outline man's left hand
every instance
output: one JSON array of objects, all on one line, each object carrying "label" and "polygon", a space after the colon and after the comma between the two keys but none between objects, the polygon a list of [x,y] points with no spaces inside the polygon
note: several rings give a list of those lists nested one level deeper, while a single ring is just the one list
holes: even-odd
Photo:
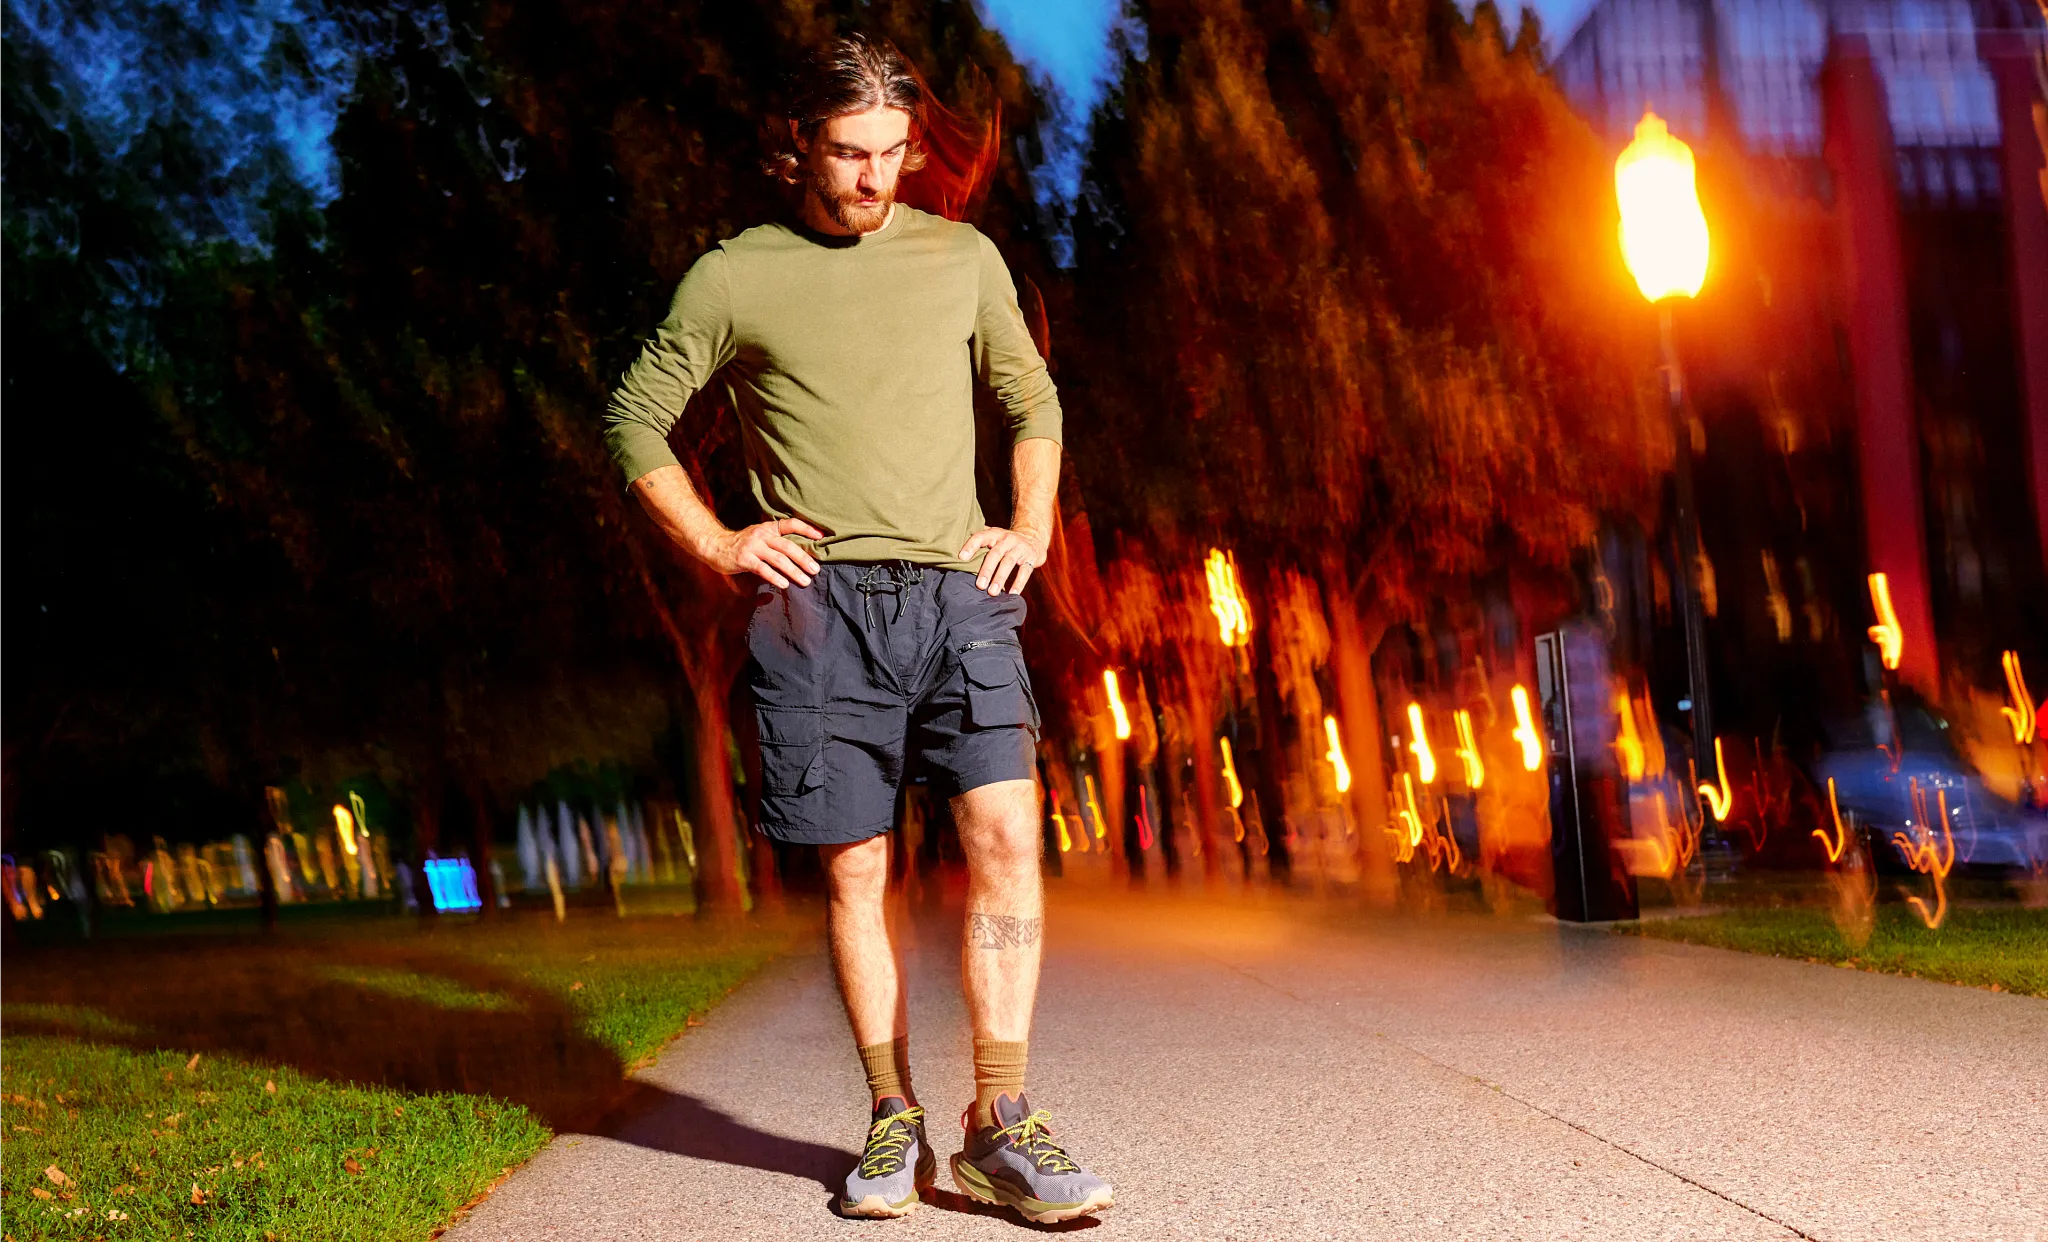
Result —
[{"label": "man's left hand", "polygon": [[988,549],[977,574],[977,588],[999,596],[1007,589],[1012,594],[1021,594],[1034,569],[1044,564],[1048,554],[1049,536],[1033,531],[1008,529],[990,526],[971,535],[960,555],[960,559],[969,560],[978,550]]}]

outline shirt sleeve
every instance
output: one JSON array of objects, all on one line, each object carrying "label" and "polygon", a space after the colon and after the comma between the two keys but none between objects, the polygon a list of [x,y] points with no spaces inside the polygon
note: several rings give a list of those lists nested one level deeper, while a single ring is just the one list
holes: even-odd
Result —
[{"label": "shirt sleeve", "polygon": [[679,284],[668,313],[612,393],[604,416],[606,445],[629,483],[658,468],[678,463],[665,438],[691,398],[735,353],[727,259],[723,249],[713,249],[694,263]]},{"label": "shirt sleeve", "polygon": [[977,377],[991,388],[1002,404],[1013,444],[1034,437],[1062,441],[1062,412],[1054,384],[1025,324],[1012,278],[995,244],[976,231],[979,254],[979,292],[972,355]]}]

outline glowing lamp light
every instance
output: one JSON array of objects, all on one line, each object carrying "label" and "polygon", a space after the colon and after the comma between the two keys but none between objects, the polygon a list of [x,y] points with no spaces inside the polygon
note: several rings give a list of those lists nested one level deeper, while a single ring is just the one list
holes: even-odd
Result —
[{"label": "glowing lamp light", "polygon": [[1714,819],[1718,822],[1725,821],[1732,807],[1732,793],[1729,787],[1721,738],[1717,737],[1714,742],[1717,770],[1718,784],[1700,783],[1697,788],[1700,795],[1706,799]]},{"label": "glowing lamp light", "polygon": [[424,864],[432,901],[437,911],[448,912],[473,912],[481,909],[482,903],[478,892],[474,868],[467,858],[431,859]]},{"label": "glowing lamp light", "polygon": [[1233,556],[1212,547],[1204,563],[1205,576],[1211,609],[1218,623],[1220,640],[1225,647],[1245,645],[1249,640],[1250,619],[1248,602],[1239,584]]},{"label": "glowing lamp light", "polygon": [[1874,612],[1878,620],[1867,632],[1872,641],[1878,645],[1883,665],[1887,670],[1896,670],[1899,666],[1903,648],[1903,633],[1890,595],[1887,575],[1882,572],[1869,574],[1868,583]]},{"label": "glowing lamp light", "polygon": [[1636,128],[1635,138],[1617,160],[1615,174],[1617,199],[1621,215],[1620,240],[1625,261],[1645,298],[1654,303],[1669,297],[1694,297],[1703,283],[1709,254],[1708,230],[1696,191],[1694,157],[1688,145],[1670,134],[1664,121],[1653,112],[1646,112]]},{"label": "glowing lamp light", "polygon": [[1323,722],[1328,746],[1325,757],[1334,768],[1337,793],[1347,793],[1352,783],[1352,776],[1339,735],[1338,724],[1334,716],[1326,715]]},{"label": "glowing lamp light", "polygon": [[1645,752],[1633,713],[1631,700],[1625,691],[1616,695],[1619,729],[1615,745],[1627,779],[1633,782],[1642,780],[1646,767]]},{"label": "glowing lamp light", "polygon": [[346,852],[352,856],[358,852],[355,837],[355,818],[348,807],[336,803],[332,808],[336,831]]},{"label": "glowing lamp light", "polygon": [[1427,737],[1421,708],[1418,703],[1412,702],[1406,708],[1412,739],[1408,747],[1417,759],[1417,776],[1424,785],[1433,784],[1437,774],[1437,767],[1433,752]]},{"label": "glowing lamp light", "polygon": [[1113,719],[1115,736],[1121,741],[1131,738],[1131,724],[1120,691],[1117,675],[1114,670],[1105,670],[1103,677],[1107,698]]},{"label": "glowing lamp light", "polygon": [[1456,753],[1464,767],[1466,786],[1472,790],[1478,790],[1483,786],[1485,778],[1485,768],[1477,747],[1475,734],[1470,712],[1459,708],[1454,713],[1454,723],[1459,743]]},{"label": "glowing lamp light", "polygon": [[1235,770],[1232,748],[1228,737],[1219,737],[1218,741],[1221,753],[1223,774],[1227,785],[1229,805],[1234,810],[1241,808],[1244,798],[1244,791],[1238,775]]},{"label": "glowing lamp light", "polygon": [[2034,704],[2025,680],[2018,656],[2015,651],[2008,650],[2002,653],[2002,663],[2011,706],[2001,706],[2000,711],[2008,720],[2016,743],[2022,745],[2031,744],[2037,736],[2039,711]]},{"label": "glowing lamp light", "polygon": [[1534,771],[1540,767],[1542,754],[1540,735],[1537,731],[1533,719],[1528,692],[1522,685],[1517,684],[1512,687],[1510,695],[1516,723],[1512,736],[1520,744],[1522,760],[1525,770]]}]

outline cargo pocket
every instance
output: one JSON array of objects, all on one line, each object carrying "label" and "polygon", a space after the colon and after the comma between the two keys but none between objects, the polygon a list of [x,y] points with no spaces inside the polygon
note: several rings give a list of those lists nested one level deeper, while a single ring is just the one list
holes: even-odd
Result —
[{"label": "cargo pocket", "polygon": [[[764,797],[793,801],[824,786],[824,735],[822,715],[816,711],[765,707],[756,707],[756,716],[759,728]],[[795,809],[793,803],[785,808],[791,812]]]},{"label": "cargo pocket", "polygon": [[963,650],[960,655],[965,680],[969,724],[975,728],[1026,726],[1037,732],[1040,723],[1020,651],[1006,642],[985,646],[975,645]]}]

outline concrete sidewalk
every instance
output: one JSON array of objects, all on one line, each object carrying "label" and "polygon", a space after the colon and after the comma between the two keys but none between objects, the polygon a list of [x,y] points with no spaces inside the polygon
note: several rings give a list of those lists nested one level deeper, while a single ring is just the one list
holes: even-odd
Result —
[{"label": "concrete sidewalk", "polygon": [[[1961,1238],[2048,1242],[2048,1001],[1522,921],[1378,917],[1297,900],[1238,901],[1056,888],[1044,985],[1032,1048],[1032,1103],[1051,1110],[1068,1149],[1116,1185],[1119,1205],[1101,1218],[1062,1225],[1136,1239],[1872,1239]],[[543,1239],[1010,1238],[1027,1226],[954,1195],[944,1160],[958,1145],[957,1114],[972,1092],[952,921],[922,916],[912,957],[914,1070],[941,1159],[940,1194],[907,1221],[842,1221],[828,1207],[864,1133],[865,1094],[822,948],[773,965],[641,1075],[641,1100],[600,1135],[563,1135],[447,1236],[458,1241]]]}]

